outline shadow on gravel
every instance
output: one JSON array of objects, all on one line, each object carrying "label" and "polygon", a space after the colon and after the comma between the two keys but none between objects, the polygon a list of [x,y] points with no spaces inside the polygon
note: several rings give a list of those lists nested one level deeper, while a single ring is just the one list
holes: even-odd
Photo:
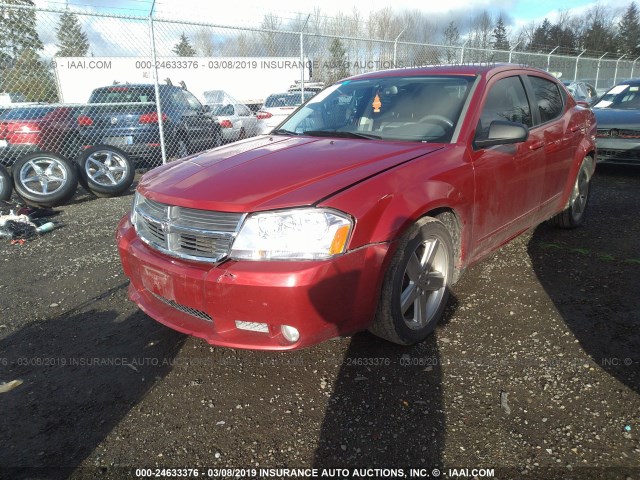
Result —
[{"label": "shadow on gravel", "polygon": [[[442,454],[445,438],[445,418],[443,408],[441,370],[436,331],[422,343],[409,347],[395,345],[366,332],[353,337],[336,380],[334,389],[326,411],[314,460],[314,468],[427,468],[429,472],[435,467],[442,465]],[[443,323],[447,322],[455,310],[458,301],[451,295]]]},{"label": "shadow on gravel", "polygon": [[587,219],[582,227],[572,230],[559,230],[543,224],[536,229],[528,247],[528,252],[538,279],[584,350],[601,368],[636,392],[640,393],[640,252],[637,245],[640,234],[640,221],[637,213],[640,209],[640,169],[598,166],[598,171],[593,180]]},{"label": "shadow on gravel", "polygon": [[[22,385],[0,396],[0,429],[3,438],[0,450],[0,478],[66,478],[153,386],[171,370],[172,361],[187,337],[160,325],[139,311],[125,318],[118,318],[117,311],[89,309],[81,312],[77,309],[46,321],[30,323],[27,327],[0,341],[0,381],[23,380]],[[142,376],[140,365],[152,374]],[[108,292],[84,305],[108,296]],[[111,290],[126,288],[126,284]]]}]

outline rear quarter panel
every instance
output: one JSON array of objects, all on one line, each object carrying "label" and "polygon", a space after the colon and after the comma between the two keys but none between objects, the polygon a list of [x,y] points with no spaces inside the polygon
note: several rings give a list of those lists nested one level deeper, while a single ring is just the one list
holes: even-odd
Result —
[{"label": "rear quarter panel", "polygon": [[540,215],[540,221],[544,221],[567,208],[579,170],[585,157],[590,157],[587,165],[591,176],[595,173],[596,157],[596,138],[597,124],[595,116],[591,109],[577,105],[573,105],[570,110],[569,131],[573,126],[580,127],[581,137],[574,152],[572,162],[569,173],[564,181],[563,189],[558,201],[544,207]]}]

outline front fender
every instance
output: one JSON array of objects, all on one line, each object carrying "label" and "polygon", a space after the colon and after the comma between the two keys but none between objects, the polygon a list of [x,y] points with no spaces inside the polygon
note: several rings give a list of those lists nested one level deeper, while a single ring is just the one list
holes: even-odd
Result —
[{"label": "front fender", "polygon": [[418,158],[368,179],[323,201],[321,206],[332,207],[350,214],[357,220],[349,246],[350,250],[369,244],[385,242],[396,240],[414,222],[429,212],[441,209],[449,209],[455,211],[461,230],[461,254],[460,261],[464,264],[464,255],[468,250],[471,237],[471,224],[474,193],[474,183],[473,168],[462,147],[453,146]]}]

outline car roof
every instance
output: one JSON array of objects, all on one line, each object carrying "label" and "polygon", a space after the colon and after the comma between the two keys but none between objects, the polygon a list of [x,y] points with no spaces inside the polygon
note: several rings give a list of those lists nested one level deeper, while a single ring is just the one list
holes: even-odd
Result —
[{"label": "car roof", "polygon": [[465,76],[484,76],[489,77],[501,72],[517,70],[522,73],[531,73],[542,74],[551,79],[557,79],[545,71],[534,67],[530,67],[516,64],[500,63],[480,63],[476,64],[456,65],[439,65],[409,68],[402,68],[372,72],[349,77],[350,80],[381,77],[400,76],[460,75]]},{"label": "car roof", "polygon": [[[141,88],[155,88],[154,84],[135,83],[137,84],[121,84],[109,85],[95,88],[94,90],[100,90],[114,88],[128,88],[132,89]],[[178,89],[182,90],[181,86],[163,84],[159,84],[159,89]]]},{"label": "car roof", "polygon": [[640,85],[640,79],[636,78],[637,79],[630,79],[621,81],[616,84],[618,85],[630,85],[635,86]]}]

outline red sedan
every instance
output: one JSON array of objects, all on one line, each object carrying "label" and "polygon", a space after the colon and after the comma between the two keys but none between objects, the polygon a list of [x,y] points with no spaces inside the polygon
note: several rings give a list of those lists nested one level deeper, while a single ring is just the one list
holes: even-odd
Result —
[{"label": "red sedan", "polygon": [[188,157],[148,172],[138,186],[132,213],[123,218],[116,233],[124,271],[131,280],[129,295],[146,313],[167,326],[226,347],[287,351],[366,329],[399,345],[422,341],[435,327],[447,303],[449,289],[465,268],[545,219],[564,228],[582,224],[595,164],[595,120],[591,111],[578,105],[556,79],[540,70],[509,65],[390,70],[356,76],[330,86],[311,99],[271,133]]},{"label": "red sedan", "polygon": [[76,118],[80,107],[59,107],[47,105],[35,105],[33,106],[10,109],[0,115],[0,163],[11,165],[21,156],[31,153],[46,151],[54,152],[66,157],[72,158],[78,154],[80,150],[76,137],[77,127]]}]

